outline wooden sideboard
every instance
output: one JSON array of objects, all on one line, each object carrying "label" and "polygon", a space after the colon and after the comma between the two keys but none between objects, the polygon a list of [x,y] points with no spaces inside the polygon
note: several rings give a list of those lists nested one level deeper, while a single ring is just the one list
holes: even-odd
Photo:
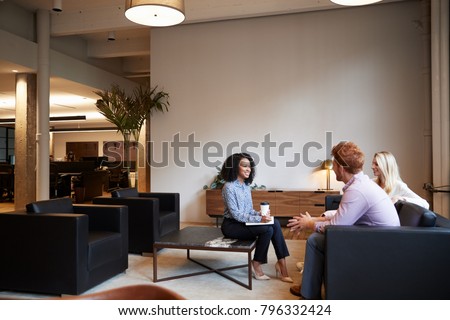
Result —
[{"label": "wooden sideboard", "polygon": [[[271,215],[278,217],[291,217],[307,211],[312,216],[319,216],[325,211],[325,196],[332,194],[339,194],[339,191],[335,190],[256,190],[252,190],[252,196],[254,209],[258,211],[260,210],[259,205],[261,201],[268,201],[270,204]],[[206,190],[206,214],[212,217],[222,216],[224,211],[224,207],[221,194],[221,190],[213,189],[215,190]]]}]

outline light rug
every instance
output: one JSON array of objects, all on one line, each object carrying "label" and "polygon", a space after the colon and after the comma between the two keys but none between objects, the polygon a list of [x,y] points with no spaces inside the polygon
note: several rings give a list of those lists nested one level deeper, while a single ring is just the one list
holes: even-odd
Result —
[{"label": "light rug", "polygon": [[[272,245],[269,250],[269,263],[263,266],[264,273],[273,279],[269,280],[252,280],[253,290],[249,290],[219,275],[213,273],[159,282],[155,284],[175,291],[187,299],[194,300],[281,300],[299,299],[289,292],[289,288],[293,284],[284,282],[276,278],[274,265],[276,260]],[[129,254],[129,267],[125,273],[120,274],[85,292],[87,294],[118,287],[136,284],[153,284],[153,257]],[[206,269],[186,259],[186,250],[176,249],[164,249],[158,252],[158,279],[181,274],[202,271]],[[234,253],[207,251],[198,251],[192,250],[191,257],[213,267],[222,267],[247,263],[247,255],[243,253]],[[296,262],[304,260],[305,240],[286,240],[290,253],[287,262],[289,273],[295,284],[299,284],[301,280],[301,275],[296,268]],[[8,292],[0,292],[0,298],[25,299],[36,299],[50,297],[43,295]],[[247,284],[247,268],[226,271],[227,273],[241,281]]]}]

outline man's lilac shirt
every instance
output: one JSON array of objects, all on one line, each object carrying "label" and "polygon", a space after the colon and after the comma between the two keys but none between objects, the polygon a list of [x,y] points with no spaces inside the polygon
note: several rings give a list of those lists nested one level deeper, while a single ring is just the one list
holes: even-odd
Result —
[{"label": "man's lilac shirt", "polygon": [[335,214],[330,220],[317,222],[315,224],[315,230],[322,233],[326,225],[357,225],[380,226],[400,226],[399,218],[396,209],[386,192],[382,189],[366,175],[362,171],[353,176],[343,188],[343,195],[338,209]]}]

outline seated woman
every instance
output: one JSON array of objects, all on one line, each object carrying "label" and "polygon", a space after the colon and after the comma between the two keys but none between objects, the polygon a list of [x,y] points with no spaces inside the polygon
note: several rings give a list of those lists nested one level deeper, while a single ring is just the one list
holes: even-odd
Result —
[{"label": "seated woman", "polygon": [[372,169],[375,177],[374,180],[389,196],[394,203],[400,200],[414,203],[427,209],[429,208],[428,202],[412,191],[402,180],[400,176],[398,166],[395,158],[392,153],[386,151],[376,152],[373,158],[372,165]]},{"label": "seated woman", "polygon": [[290,255],[278,220],[274,219],[273,224],[248,226],[247,227],[246,222],[270,222],[273,218],[269,215],[263,215],[253,209],[251,190],[250,186],[255,175],[255,164],[251,156],[245,153],[234,154],[227,158],[221,170],[221,176],[226,182],[222,190],[222,195],[224,202],[224,218],[221,229],[225,237],[243,240],[252,240],[256,239],[256,248],[252,262],[254,278],[258,280],[269,280],[262,270],[261,265],[267,263],[267,258],[270,242],[272,242],[278,260],[275,266],[277,276],[284,282],[293,282],[288,273],[285,258]]}]

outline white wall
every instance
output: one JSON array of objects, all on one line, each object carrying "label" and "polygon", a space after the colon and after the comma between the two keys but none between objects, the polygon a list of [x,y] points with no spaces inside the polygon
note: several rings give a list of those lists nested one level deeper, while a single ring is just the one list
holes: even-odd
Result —
[{"label": "white wall", "polygon": [[[423,194],[421,188],[430,173],[424,171],[426,156],[424,152],[424,116],[429,107],[425,92],[430,80],[423,73],[425,47],[422,31],[417,22],[422,18],[420,1],[405,2],[317,12],[152,29],[151,57],[152,83],[169,92],[171,106],[168,113],[154,115],[151,130],[154,143],[154,161],[162,162],[162,145],[173,142],[178,133],[181,141],[188,141],[189,135],[199,144],[194,148],[183,147],[178,157],[171,143],[168,154],[169,163],[161,168],[156,165],[152,168],[151,191],[181,192],[182,221],[199,222],[212,221],[205,214],[205,200],[202,186],[211,182],[216,172],[215,167],[202,159],[209,142],[216,142],[224,151],[208,160],[222,162],[228,154],[240,151],[238,146],[226,152],[226,147],[235,142],[241,147],[246,143],[254,143],[247,149],[260,159],[255,182],[271,188],[325,188],[324,172],[316,172],[310,163],[327,158],[327,131],[331,134],[330,146],[342,140],[354,140],[366,153],[365,172],[371,176],[370,164],[375,151],[390,150],[396,155],[404,180],[417,192]],[[264,148],[262,142],[269,133],[276,147]],[[294,154],[300,154],[301,162],[292,168],[287,164],[294,160]],[[335,181],[332,172],[332,188],[339,189],[343,185]],[[280,147],[282,143],[290,143],[283,156]],[[176,163],[178,158],[184,163],[184,167]]]}]

